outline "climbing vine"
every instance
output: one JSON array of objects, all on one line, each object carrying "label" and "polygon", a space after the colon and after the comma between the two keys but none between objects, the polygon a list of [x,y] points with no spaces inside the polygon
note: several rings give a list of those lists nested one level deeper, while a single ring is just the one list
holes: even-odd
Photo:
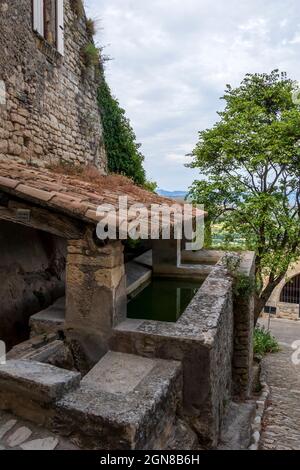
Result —
[{"label": "climbing vine", "polygon": [[144,157],[140,150],[140,145],[136,140],[136,136],[128,118],[126,117],[125,110],[121,108],[117,99],[111,95],[111,90],[103,77],[99,87],[98,94],[98,101],[100,109],[104,131],[104,137],[108,161],[108,166],[110,172],[123,174],[131,178],[136,183],[143,186],[152,191],[156,189],[156,184],[146,180],[146,175],[143,166]]}]

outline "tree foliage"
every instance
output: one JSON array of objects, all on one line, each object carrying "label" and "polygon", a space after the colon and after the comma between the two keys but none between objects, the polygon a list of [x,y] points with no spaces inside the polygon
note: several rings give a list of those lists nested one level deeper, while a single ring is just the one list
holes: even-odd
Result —
[{"label": "tree foliage", "polygon": [[135,183],[142,185],[148,189],[153,191],[156,187],[156,183],[147,182],[145,171],[143,167],[144,158],[140,150],[140,144],[136,142],[136,136],[131,126],[129,119],[126,117],[125,110],[121,108],[117,99],[112,96],[110,88],[103,78],[99,87],[98,96],[98,100],[102,118],[102,122],[104,130],[104,137],[108,161],[108,168],[110,172],[123,174],[133,179]]},{"label": "tree foliage", "polygon": [[256,312],[257,316],[267,301],[274,288],[284,279],[288,268],[300,255],[300,106],[293,100],[294,82],[276,70],[268,74],[247,74],[239,87],[233,88],[228,84],[223,98],[225,102],[225,109],[219,113],[220,119],[212,128],[200,132],[199,141],[193,152],[193,162],[190,166],[199,169],[204,178],[200,181],[195,181],[189,193],[195,202],[204,203],[209,214],[208,225],[222,219],[229,233],[241,235],[245,239],[247,248],[255,251],[257,255],[257,293]]}]

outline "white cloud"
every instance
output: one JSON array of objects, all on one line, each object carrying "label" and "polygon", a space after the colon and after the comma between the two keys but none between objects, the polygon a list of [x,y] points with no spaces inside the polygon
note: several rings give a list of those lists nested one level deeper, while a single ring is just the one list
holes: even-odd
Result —
[{"label": "white cloud", "polygon": [[107,80],[130,118],[146,157],[145,164],[149,178],[156,180],[164,189],[186,189],[198,173],[184,168],[185,154],[191,151],[197,140],[198,131],[211,126],[217,119],[216,111],[223,106],[219,100],[227,82],[236,86],[247,72],[267,72],[277,68],[287,71],[292,78],[299,80],[299,57],[298,48],[300,13],[298,0],[267,0],[263,3],[259,0],[233,0],[212,2],[208,0],[155,0],[149,2],[137,0],[85,0],[89,15],[101,19],[102,28],[97,35],[98,44],[108,45],[105,52],[115,59],[107,65]]},{"label": "white cloud", "polygon": [[300,42],[300,33],[297,33],[289,42],[289,44],[299,44]]}]

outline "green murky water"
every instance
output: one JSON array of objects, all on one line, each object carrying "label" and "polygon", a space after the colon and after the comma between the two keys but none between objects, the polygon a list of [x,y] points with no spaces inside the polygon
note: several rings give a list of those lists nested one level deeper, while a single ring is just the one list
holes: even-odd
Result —
[{"label": "green murky water", "polygon": [[128,318],[137,319],[142,319],[171,322],[176,322],[185,310],[201,286],[203,282],[199,280],[195,281],[181,280],[176,279],[154,278],[146,287],[128,302],[127,313]]}]

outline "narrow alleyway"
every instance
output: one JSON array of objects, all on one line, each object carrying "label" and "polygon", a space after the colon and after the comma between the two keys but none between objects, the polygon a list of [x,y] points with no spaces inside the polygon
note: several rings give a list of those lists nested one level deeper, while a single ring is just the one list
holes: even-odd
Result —
[{"label": "narrow alleyway", "polygon": [[264,359],[263,366],[267,373],[267,380],[271,391],[263,423],[263,430],[260,450],[300,450],[300,365],[293,362],[292,357],[297,358],[297,351],[291,347],[295,341],[299,341],[299,350],[298,359],[300,363],[300,322],[276,319],[271,319],[271,331],[280,343],[281,350],[279,353],[269,355]]}]

